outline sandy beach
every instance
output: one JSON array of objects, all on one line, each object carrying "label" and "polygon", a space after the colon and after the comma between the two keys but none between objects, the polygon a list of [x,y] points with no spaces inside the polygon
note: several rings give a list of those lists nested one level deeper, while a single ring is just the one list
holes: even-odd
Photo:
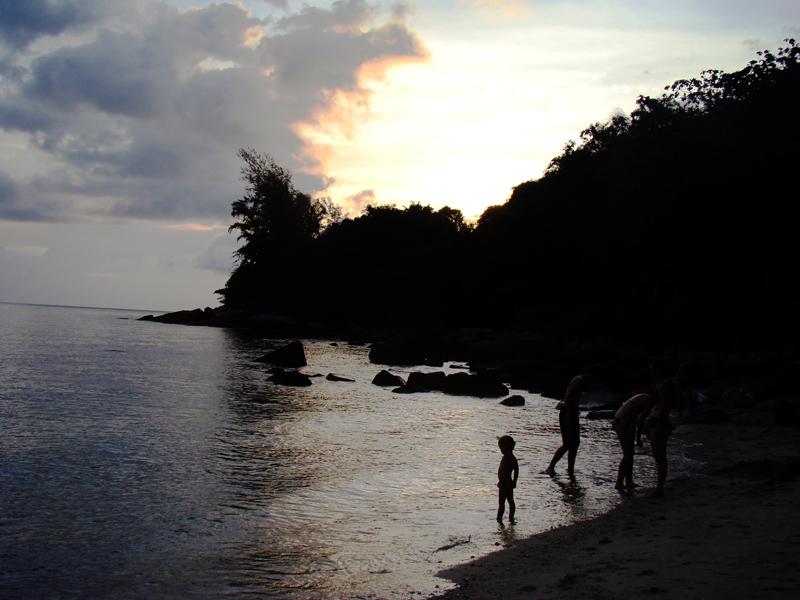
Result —
[{"label": "sandy beach", "polygon": [[[676,419],[677,427],[669,441],[670,456],[686,458],[667,480],[666,499],[648,499],[643,496],[655,483],[643,480],[635,495],[604,516],[566,527],[551,530],[440,574],[459,586],[437,598],[444,600],[515,599],[579,599],[680,598],[685,599],[746,598],[773,599],[797,598],[800,593],[800,521],[795,513],[800,494],[800,427],[776,427],[771,413],[750,411],[733,414],[729,422],[708,424],[686,423]],[[653,461],[649,455],[637,455],[636,460]]]}]

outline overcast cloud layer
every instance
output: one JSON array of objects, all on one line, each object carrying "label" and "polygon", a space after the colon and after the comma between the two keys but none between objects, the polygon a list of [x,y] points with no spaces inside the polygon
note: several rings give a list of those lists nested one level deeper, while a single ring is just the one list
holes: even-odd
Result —
[{"label": "overcast cloud layer", "polygon": [[325,189],[329,183],[305,141],[295,131],[296,124],[313,120],[316,113],[325,111],[336,92],[364,96],[358,75],[363,65],[423,59],[427,49],[402,21],[402,10],[383,15],[362,0],[340,1],[325,9],[306,6],[291,15],[278,10],[272,18],[256,19],[242,5],[222,4],[181,12],[165,4],[133,1],[67,0],[63,2],[1,0],[0,9],[2,95],[0,99],[0,126],[5,132],[24,134],[40,159],[37,165],[21,164],[13,171],[0,171],[0,219],[32,221],[70,221],[88,215],[179,219],[226,218],[238,188],[237,147],[251,147],[270,152],[278,163],[298,172],[297,186],[312,193]]},{"label": "overcast cloud layer", "polygon": [[231,268],[236,236],[227,234],[231,203],[243,193],[237,149],[247,146],[272,155],[278,164],[293,171],[295,185],[305,193],[329,195],[354,215],[369,202],[459,207],[469,219],[507,198],[513,186],[538,176],[566,142],[592,123],[632,109],[639,94],[659,95],[665,85],[708,69],[739,70],[762,49],[776,49],[786,37],[800,38],[800,1],[784,0],[425,0],[374,3],[363,0],[255,0],[213,4],[207,0],[0,0],[0,301],[144,308],[170,310],[217,304],[213,291],[223,285]]}]

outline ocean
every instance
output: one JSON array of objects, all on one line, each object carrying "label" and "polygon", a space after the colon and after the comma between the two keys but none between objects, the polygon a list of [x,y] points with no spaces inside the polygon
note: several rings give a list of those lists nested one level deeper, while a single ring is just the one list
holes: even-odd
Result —
[{"label": "ocean", "polygon": [[[620,453],[607,421],[585,421],[574,481],[540,474],[560,442],[555,400],[513,389],[527,400],[524,407],[503,407],[495,400],[432,393],[398,394],[370,383],[383,366],[369,363],[369,348],[342,340],[302,339],[309,365],[301,371],[313,376],[311,387],[281,387],[268,382],[267,367],[254,359],[290,340],[266,340],[248,332],[137,321],[145,312],[0,303],[0,597],[7,599],[175,599],[254,598],[321,599],[426,597],[452,585],[436,575],[442,569],[512,544],[514,540],[604,512],[621,501],[613,488]],[[505,433],[514,436],[520,468],[515,525],[496,523],[497,438]],[[636,458],[639,480],[652,478],[652,460]],[[355,381],[326,381],[329,372]],[[390,368],[405,377],[410,369]]]}]

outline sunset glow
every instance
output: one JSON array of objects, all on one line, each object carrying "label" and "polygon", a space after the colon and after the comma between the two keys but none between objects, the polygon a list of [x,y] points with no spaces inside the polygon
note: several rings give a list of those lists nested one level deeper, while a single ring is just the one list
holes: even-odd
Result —
[{"label": "sunset glow", "polygon": [[[243,193],[237,149],[254,148],[293,172],[296,189],[317,197],[329,197],[354,217],[369,203],[450,205],[474,220],[489,206],[503,203],[517,184],[540,177],[550,160],[590,125],[634,108],[638,95],[659,95],[665,86],[708,69],[739,70],[754,58],[757,50],[778,48],[784,38],[800,36],[800,5],[776,0],[760,3],[667,3],[623,1],[535,2],[524,0],[463,0],[378,6],[355,0],[309,4],[291,1],[98,3],[62,2],[25,4],[26,21],[0,18],[0,53],[4,66],[0,107],[0,301],[124,306],[131,302],[173,309],[216,303],[214,295],[232,269],[236,238],[228,233],[231,203]],[[138,284],[97,286],[61,295],[54,281],[77,281],[88,273],[136,274]],[[164,279],[205,282],[164,293]],[[159,239],[157,262],[145,241]],[[107,262],[113,252],[126,256],[126,261]],[[51,23],[39,31],[24,23]]]}]

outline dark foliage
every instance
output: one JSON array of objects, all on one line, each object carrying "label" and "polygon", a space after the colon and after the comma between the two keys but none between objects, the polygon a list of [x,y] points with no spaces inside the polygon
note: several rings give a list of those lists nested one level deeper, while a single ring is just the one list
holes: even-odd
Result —
[{"label": "dark foliage", "polygon": [[225,305],[258,309],[268,308],[278,312],[290,312],[293,305],[291,295],[283,291],[304,286],[310,275],[309,262],[313,257],[313,240],[318,236],[326,221],[340,219],[340,211],[327,199],[315,199],[294,189],[290,172],[276,164],[270,156],[260,154],[250,149],[240,149],[239,155],[245,163],[242,169],[242,179],[247,183],[244,196],[232,204],[232,215],[236,221],[228,230],[239,232],[239,239],[245,241],[236,252],[237,266],[223,289],[217,291]]},{"label": "dark foliage", "polygon": [[464,270],[459,263],[465,259],[471,230],[459,210],[444,207],[438,210],[417,204],[412,204],[403,210],[392,206],[368,206],[358,218],[344,220],[329,227],[320,238],[320,250],[329,268],[320,271],[320,288],[333,291],[327,302],[332,317],[371,323],[390,322],[400,324],[421,323],[430,324],[455,322],[463,314],[460,275]]},{"label": "dark foliage", "polygon": [[[527,277],[510,268],[502,273],[506,280],[515,282],[528,301],[520,318],[541,327],[545,315],[555,315],[550,324],[573,336],[612,335],[642,340],[651,337],[689,343],[756,341],[798,331],[793,306],[797,298],[793,283],[800,251],[795,231],[799,215],[794,172],[800,123],[796,107],[800,96],[800,49],[792,39],[776,54],[765,52],[738,73],[705,72],[701,78],[676,82],[659,98],[639,97],[634,113],[586,128],[578,145],[571,141],[551,163],[542,179],[519,184],[506,204],[487,209],[477,225],[476,237],[486,250],[499,245],[531,270]],[[486,252],[487,265],[496,261]],[[502,311],[498,303],[490,312]]]},{"label": "dark foliage", "polygon": [[[776,53],[765,52],[737,73],[706,71],[699,78],[675,82],[658,98],[642,96],[630,116],[621,115],[583,130],[579,143],[569,142],[540,179],[519,184],[505,204],[488,207],[473,229],[458,211],[451,208],[370,206],[357,218],[340,220],[324,227],[330,207],[293,190],[287,173],[272,163],[253,163],[254,152],[243,152],[248,193],[234,204],[235,226],[247,243],[239,252],[240,262],[222,294],[226,305],[257,304],[261,309],[290,311],[295,316],[396,324],[467,324],[527,328],[577,338],[611,337],[704,345],[761,342],[798,334],[794,280],[800,256],[795,175],[800,131],[800,48],[791,40]],[[268,173],[266,180],[247,178],[250,173]],[[277,271],[291,264],[296,274]],[[256,198],[271,198],[263,208]]]}]

